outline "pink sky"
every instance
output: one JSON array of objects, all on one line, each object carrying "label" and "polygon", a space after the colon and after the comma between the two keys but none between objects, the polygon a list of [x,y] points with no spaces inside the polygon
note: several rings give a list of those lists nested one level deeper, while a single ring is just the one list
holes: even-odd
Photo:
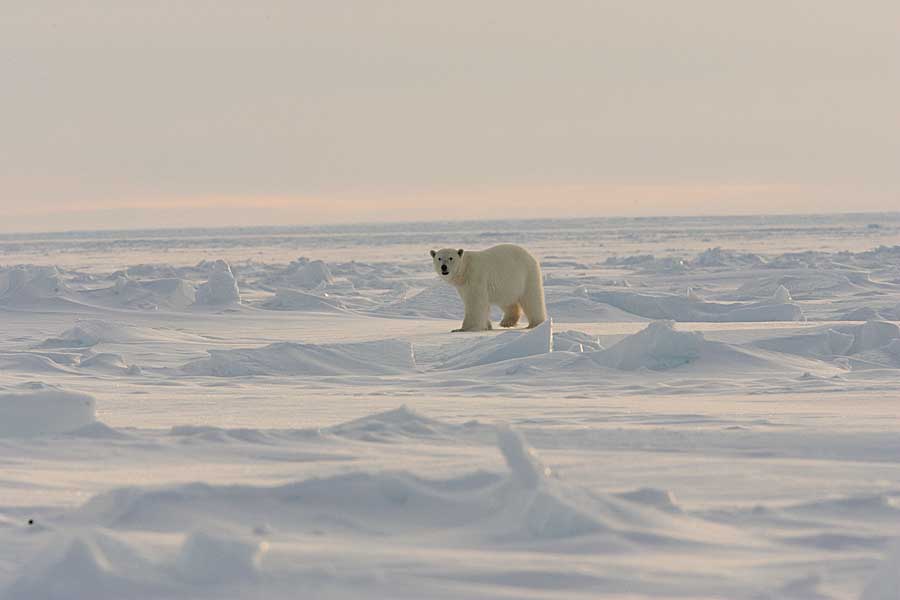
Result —
[{"label": "pink sky", "polygon": [[5,77],[0,129],[0,231],[526,217],[900,210],[900,35],[900,3],[877,2],[861,7],[838,0],[806,4],[764,0],[750,4],[695,0],[676,3],[600,1],[525,5],[508,0],[464,1],[442,6],[410,0],[333,3],[189,3],[170,5],[91,0],[69,4],[27,3],[0,21],[0,63]]}]

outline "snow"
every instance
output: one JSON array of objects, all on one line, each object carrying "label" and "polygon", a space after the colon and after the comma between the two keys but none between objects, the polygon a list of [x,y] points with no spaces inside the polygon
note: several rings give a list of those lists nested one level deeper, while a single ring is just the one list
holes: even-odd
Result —
[{"label": "snow", "polygon": [[229,264],[223,260],[217,260],[213,265],[207,282],[199,286],[197,290],[195,302],[200,305],[224,305],[240,303],[241,300],[238,285]]},{"label": "snow", "polygon": [[87,394],[64,390],[58,387],[38,382],[29,383],[0,388],[0,436],[28,436],[71,431],[92,423],[95,419],[95,399]]},{"label": "snow", "polygon": [[[845,217],[690,218],[435,224],[120,233],[110,232],[0,237],[0,599],[91,598],[588,598],[603,597],[897,599],[897,545],[900,541],[900,217]],[[523,244],[542,258],[550,320],[538,327],[456,334],[463,307],[454,289],[436,280],[426,250],[449,245],[475,249],[501,241]]]}]

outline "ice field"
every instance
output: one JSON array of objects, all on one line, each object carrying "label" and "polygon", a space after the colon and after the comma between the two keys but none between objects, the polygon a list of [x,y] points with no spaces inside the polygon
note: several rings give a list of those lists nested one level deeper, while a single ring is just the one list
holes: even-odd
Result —
[{"label": "ice field", "polygon": [[[0,239],[0,594],[3,600],[161,598],[559,598],[899,599],[900,580],[900,213],[832,216],[615,219],[4,235]],[[550,321],[538,328],[450,334],[462,318],[462,302],[433,272],[428,249],[449,246],[479,250],[500,242],[520,243],[541,259]]]}]

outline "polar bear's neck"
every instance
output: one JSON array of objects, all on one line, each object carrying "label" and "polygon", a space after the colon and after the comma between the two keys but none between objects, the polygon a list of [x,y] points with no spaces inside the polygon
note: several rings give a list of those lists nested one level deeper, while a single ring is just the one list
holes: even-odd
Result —
[{"label": "polar bear's neck", "polygon": [[464,252],[460,258],[460,262],[456,273],[448,280],[451,284],[457,287],[465,285],[467,278],[466,278],[468,266],[469,266],[470,252]]}]

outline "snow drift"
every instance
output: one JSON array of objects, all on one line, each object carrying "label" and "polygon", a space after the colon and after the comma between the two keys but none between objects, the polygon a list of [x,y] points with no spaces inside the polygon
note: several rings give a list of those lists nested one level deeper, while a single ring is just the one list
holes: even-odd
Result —
[{"label": "snow drift", "polygon": [[194,360],[179,368],[184,374],[223,377],[278,375],[332,376],[339,375],[387,375],[407,373],[416,370],[411,343],[399,340],[387,339],[378,341],[342,344],[327,344],[277,343],[258,348],[219,350],[209,350],[209,358]]},{"label": "snow drift", "polygon": [[239,304],[241,300],[237,282],[229,264],[223,260],[215,260],[208,281],[197,288],[196,299],[196,304],[200,305],[217,306]]},{"label": "snow drift", "polygon": [[28,436],[72,431],[95,422],[95,399],[90,395],[66,390],[39,382],[34,382],[7,387],[0,387],[0,436]]}]

